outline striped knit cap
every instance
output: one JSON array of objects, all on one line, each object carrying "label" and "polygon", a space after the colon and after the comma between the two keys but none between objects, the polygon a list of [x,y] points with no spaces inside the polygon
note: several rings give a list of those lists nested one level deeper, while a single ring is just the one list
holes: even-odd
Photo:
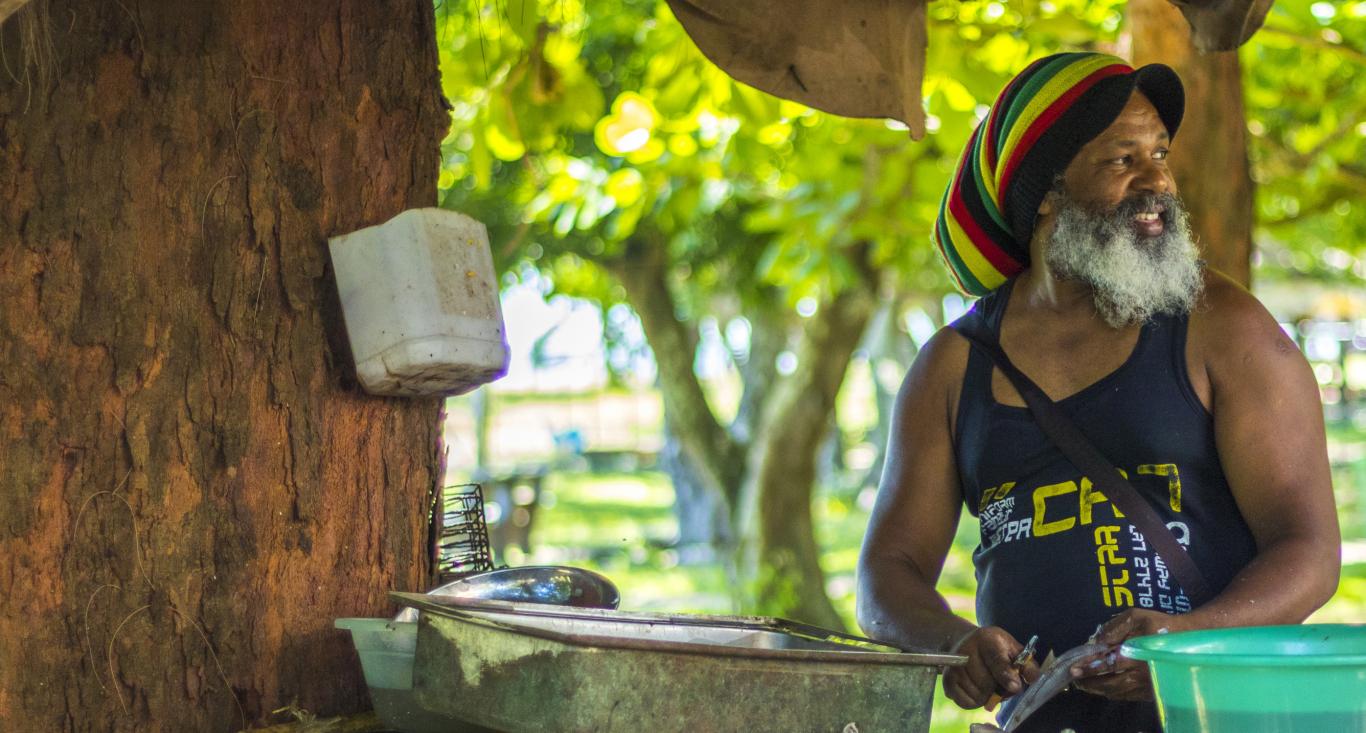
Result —
[{"label": "striped knit cap", "polygon": [[1048,56],[1031,63],[1005,87],[963,151],[941,203],[933,238],[959,289],[971,295],[986,295],[1028,266],[1030,242],[1038,209],[1056,179],[1084,145],[1111,125],[1127,103],[1134,88],[1143,92],[1158,112],[1170,135],[1174,136],[1182,118],[1185,98],[1180,80],[1171,68],[1156,63],[1136,70],[1115,56],[1079,51]]}]

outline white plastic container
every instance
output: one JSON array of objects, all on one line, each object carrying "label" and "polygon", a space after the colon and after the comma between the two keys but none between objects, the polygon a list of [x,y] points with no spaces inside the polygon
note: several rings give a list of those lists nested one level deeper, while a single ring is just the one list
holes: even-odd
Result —
[{"label": "white plastic container", "polygon": [[506,374],[509,356],[497,284],[485,225],[463,214],[435,208],[409,209],[384,223],[328,240],[346,326],[360,384],[369,392],[377,395],[426,396],[462,394]]}]

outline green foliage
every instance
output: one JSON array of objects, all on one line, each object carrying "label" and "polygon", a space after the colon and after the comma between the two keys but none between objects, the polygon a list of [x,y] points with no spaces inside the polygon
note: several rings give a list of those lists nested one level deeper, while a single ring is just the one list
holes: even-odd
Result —
[{"label": "green foliage", "polygon": [[737,84],[702,56],[660,0],[606,0],[593,3],[510,0],[438,10],[444,90],[454,107],[442,178],[443,205],[473,213],[489,222],[503,264],[522,257],[551,275],[558,291],[611,299],[613,290],[592,284],[599,273],[573,279],[560,262],[620,258],[626,241],[639,236],[666,248],[686,289],[685,304],[700,309],[715,294],[741,296],[775,285],[789,302],[836,293],[856,281],[848,255],[853,244],[866,241],[893,288],[937,292],[949,285],[927,237],[956,154],[1000,86],[1030,59],[1066,44],[1090,44],[1113,37],[1122,19],[1114,2],[936,3],[930,9],[930,48],[924,92],[932,135],[914,144],[898,124],[835,117]]},{"label": "green foliage", "polygon": [[1263,28],[1242,50],[1251,159],[1257,188],[1258,240],[1263,253],[1259,275],[1301,274],[1360,283],[1366,273],[1366,209],[1361,200],[1366,184],[1366,101],[1361,84],[1366,62],[1366,3],[1282,0],[1274,5]]},{"label": "green foliage", "polygon": [[[764,94],[731,80],[701,55],[660,0],[496,0],[437,8],[443,91],[453,105],[451,131],[443,147],[442,202],[488,222],[502,268],[524,260],[551,276],[556,290],[611,302],[621,296],[596,269],[575,273],[578,264],[620,257],[625,241],[638,235],[667,248],[685,286],[685,309],[705,309],[707,298],[777,285],[787,302],[836,292],[852,283],[848,252],[854,242],[871,242],[874,261],[900,291],[939,292],[949,286],[927,238],[955,156],[993,96],[1013,73],[1042,53],[1114,42],[1123,24],[1123,3],[1074,0],[934,3],[929,6],[929,47],[923,92],[931,135],[914,144],[896,124],[839,118]],[[1263,273],[1284,271],[1360,279],[1366,223],[1359,197],[1366,180],[1366,98],[1355,92],[1366,58],[1366,4],[1285,0],[1274,5],[1265,27],[1243,50]]]}]

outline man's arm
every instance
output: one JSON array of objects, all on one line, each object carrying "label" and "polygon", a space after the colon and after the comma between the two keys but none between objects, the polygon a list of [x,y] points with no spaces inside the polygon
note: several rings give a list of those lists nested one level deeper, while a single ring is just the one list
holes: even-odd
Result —
[{"label": "man's arm", "polygon": [[[1125,612],[1108,624],[1100,640],[1113,645],[1129,637],[1171,630],[1299,623],[1328,600],[1337,588],[1340,568],[1340,537],[1328,463],[1322,412],[1316,382],[1307,361],[1266,310],[1248,292],[1221,275],[1210,276],[1204,304],[1191,318],[1189,359],[1194,383],[1211,408],[1220,459],[1236,502],[1256,541],[1257,555],[1216,598],[1181,618],[1140,611]],[[1087,682],[1086,688],[1114,696],[1130,696],[1146,690],[1146,671],[1137,665],[1145,683],[1139,687],[1116,677],[1103,683]]]},{"label": "man's arm", "polygon": [[857,614],[860,627],[872,638],[905,647],[955,651],[970,657],[965,668],[951,668],[945,675],[945,694],[965,708],[981,707],[994,693],[1006,698],[1022,689],[1020,676],[1010,665],[1023,646],[1005,631],[995,627],[981,629],[953,614],[943,596],[934,590],[959,520],[962,499],[952,441],[953,418],[967,353],[967,341],[945,329],[928,342],[905,379],[897,397],[882,480],[863,543],[858,572]]}]

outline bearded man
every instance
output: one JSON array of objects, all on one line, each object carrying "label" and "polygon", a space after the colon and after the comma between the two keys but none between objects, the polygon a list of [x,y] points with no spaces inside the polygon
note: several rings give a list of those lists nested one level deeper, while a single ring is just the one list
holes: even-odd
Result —
[{"label": "bearded man", "polygon": [[[1103,623],[1098,640],[1112,646],[1131,636],[1202,628],[1299,623],[1331,597],[1339,578],[1340,542],[1316,383],[1305,359],[1267,311],[1245,289],[1201,264],[1165,159],[1184,110],[1184,92],[1173,70],[1157,64],[1134,70],[1115,56],[1072,52],[1039,59],[1010,82],[972,137],[946,193],[934,238],[961,287],[983,297],[961,321],[939,332],[922,350],[898,394],[885,471],[859,562],[858,619],[868,636],[907,646],[956,651],[969,660],[944,674],[945,694],[966,709],[1006,697],[999,719],[1006,720],[1016,694],[1039,674],[1036,664],[1015,665],[1023,640],[1038,634],[1039,657],[1080,645]],[[1147,538],[1041,431],[1016,389],[982,349],[972,347],[958,330],[985,333],[1058,405],[1166,524],[1207,582],[1211,594],[1203,603],[1177,581]],[[1075,685],[1028,719],[1020,731],[1160,731],[1147,670],[1143,664],[1112,655],[1077,669]],[[936,587],[963,505],[981,521],[981,539],[975,555],[978,626],[954,615]]]}]

